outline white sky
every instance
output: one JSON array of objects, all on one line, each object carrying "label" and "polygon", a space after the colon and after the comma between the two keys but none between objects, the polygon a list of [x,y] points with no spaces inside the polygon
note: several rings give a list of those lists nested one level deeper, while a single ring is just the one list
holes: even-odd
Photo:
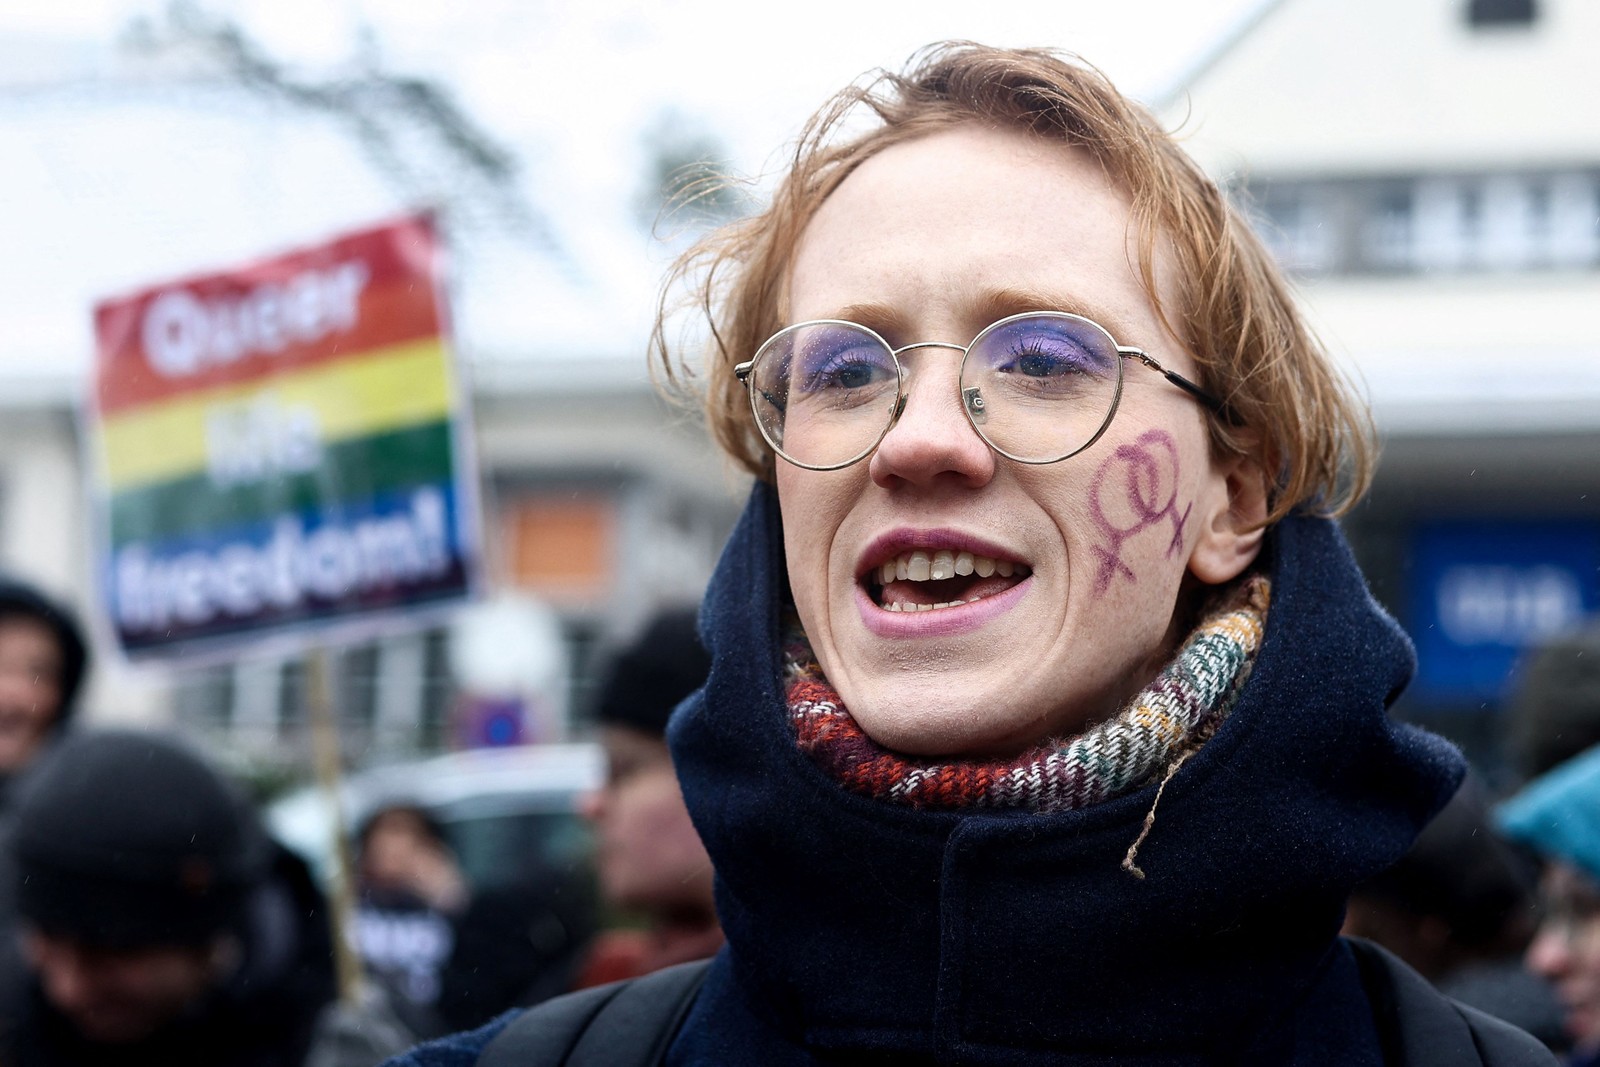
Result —
[{"label": "white sky", "polygon": [[[469,114],[520,156],[533,204],[557,223],[563,243],[595,282],[590,298],[607,306],[612,338],[590,338],[627,353],[642,335],[662,259],[630,216],[647,163],[641,135],[669,111],[725,145],[736,172],[755,176],[774,167],[808,115],[832,93],[874,66],[899,66],[917,47],[947,38],[1067,48],[1102,67],[1127,91],[1151,100],[1271,0],[921,0],[917,3],[821,0],[771,7],[744,0],[613,0],[561,3],[550,0],[195,0],[199,8],[235,18],[276,57],[325,72],[353,59],[369,40],[388,70],[431,76],[451,89]],[[5,219],[8,256],[0,266],[0,316],[14,342],[0,358],[19,370],[81,365],[89,352],[88,306],[99,297],[325,236],[397,211],[393,197],[329,187],[322,196],[307,175],[261,139],[276,136],[266,124],[225,133],[226,116],[195,113],[185,119],[186,140],[163,140],[174,162],[120,142],[178,134],[158,116],[106,112],[100,124],[58,102],[52,111],[6,121],[24,172],[0,184],[35,210]],[[162,21],[165,0],[0,0],[0,50],[13,64],[0,83],[29,77],[16,64],[36,64],[48,80],[56,54],[108,52],[134,18]],[[458,321],[480,348],[515,350],[560,333],[562,319],[596,334],[593,308],[511,265],[479,270],[461,295]],[[306,133],[292,146],[303,161],[331,159],[331,148],[316,156]],[[66,49],[28,45],[39,35],[74,44]]]},{"label": "white sky", "polygon": [[[1126,90],[1145,97],[1163,90],[1242,19],[1272,0],[919,0],[912,2],[813,0],[773,8],[743,0],[608,0],[596,3],[559,3],[552,0],[469,0],[451,5],[422,0],[201,0],[200,8],[234,16],[277,53],[318,65],[348,59],[366,26],[392,65],[439,75],[454,86],[475,112],[510,133],[560,113],[571,118],[575,137],[586,123],[602,128],[650,114],[669,104],[720,133],[735,148],[738,164],[758,165],[826,95],[872,66],[897,65],[916,48],[935,40],[960,37],[1003,45],[1048,45],[1071,49],[1107,70]],[[109,40],[132,18],[164,10],[156,0],[0,0],[0,34],[30,30]]]}]

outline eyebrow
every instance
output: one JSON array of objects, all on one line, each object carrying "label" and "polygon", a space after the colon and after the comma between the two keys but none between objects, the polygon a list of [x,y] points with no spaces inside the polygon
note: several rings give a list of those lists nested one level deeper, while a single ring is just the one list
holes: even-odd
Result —
[{"label": "eyebrow", "polygon": [[910,328],[910,320],[905,314],[890,305],[876,302],[851,303],[839,309],[830,317],[860,324],[891,337],[896,334],[904,335]]},{"label": "eyebrow", "polygon": [[1113,334],[1119,344],[1132,343],[1124,339],[1128,333],[1127,324],[1119,317],[1063,292],[1052,292],[1016,287],[1006,287],[978,293],[973,303],[975,316],[985,323],[994,322],[1011,315],[1032,311],[1055,311],[1071,313],[1094,321]]},{"label": "eyebrow", "polygon": [[[978,292],[969,302],[975,331],[1011,315],[1034,311],[1061,311],[1079,315],[1097,322],[1114,335],[1119,344],[1133,343],[1123,339],[1128,335],[1126,323],[1118,316],[1109,314],[1065,293],[1017,287],[1005,287]],[[896,338],[914,340],[910,316],[894,306],[878,302],[858,302],[841,307],[826,317],[846,320],[867,326],[892,340]],[[972,340],[967,336],[960,343]]]}]

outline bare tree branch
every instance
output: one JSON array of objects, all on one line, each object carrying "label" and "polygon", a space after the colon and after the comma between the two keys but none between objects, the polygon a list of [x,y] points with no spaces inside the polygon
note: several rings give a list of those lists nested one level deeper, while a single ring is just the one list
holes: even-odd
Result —
[{"label": "bare tree branch", "polygon": [[153,52],[190,48],[214,64],[224,77],[261,96],[332,117],[346,125],[381,174],[396,185],[405,199],[430,204],[446,216],[447,228],[493,229],[529,240],[571,272],[576,269],[544,215],[527,201],[517,155],[459,107],[446,87],[429,78],[386,71],[370,52],[352,73],[308,76],[274,57],[233,20],[203,11],[189,0],[176,0],[167,10],[165,24],[157,30],[146,26],[133,35],[139,46]]}]

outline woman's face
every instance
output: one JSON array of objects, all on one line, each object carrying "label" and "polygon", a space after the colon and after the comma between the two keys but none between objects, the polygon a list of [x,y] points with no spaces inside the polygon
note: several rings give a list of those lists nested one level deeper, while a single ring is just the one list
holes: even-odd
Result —
[{"label": "woman's face", "polygon": [[[871,457],[841,471],[816,472],[776,463],[790,582],[799,614],[822,667],[863,729],[882,745],[916,755],[1007,754],[1105,717],[1152,678],[1183,633],[1175,612],[1186,573],[1212,584],[1235,577],[1256,554],[1260,535],[1243,529],[1265,513],[1261,480],[1243,460],[1212,460],[1203,408],[1156,373],[1129,363],[1117,416],[1097,444],[1060,463],[1033,467],[996,456],[965,418],[957,387],[960,352],[930,347],[901,355],[909,374],[905,412]],[[787,321],[842,317],[874,328],[896,347],[920,341],[966,343],[994,319],[1025,310],[1071,311],[1099,321],[1122,345],[1142,347],[1172,371],[1195,378],[1195,363],[1163,330],[1138,277],[1128,203],[1085,152],[1018,132],[971,125],[890,147],[862,164],[819,209],[797,249],[788,295]],[[972,553],[974,574],[920,583],[912,552]],[[909,578],[879,586],[884,563],[910,562]]]},{"label": "woman's face", "polygon": [[713,868],[687,810],[665,741],[629,727],[603,726],[600,737],[607,756],[608,772],[605,786],[585,799],[583,810],[596,829],[598,874],[607,900],[618,906],[656,915],[712,913],[713,907]]},{"label": "woman's face", "polygon": [[1563,1008],[1565,1028],[1579,1050],[1589,1054],[1600,1048],[1600,884],[1573,866],[1562,862],[1552,862],[1542,874],[1540,886],[1544,917],[1523,958],[1526,968],[1549,981]]}]

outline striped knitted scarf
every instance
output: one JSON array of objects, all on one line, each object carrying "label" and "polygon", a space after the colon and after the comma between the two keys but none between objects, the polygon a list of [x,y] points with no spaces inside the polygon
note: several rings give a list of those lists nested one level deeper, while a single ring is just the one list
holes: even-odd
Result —
[{"label": "striped knitted scarf", "polygon": [[1221,594],[1166,668],[1118,714],[1076,737],[1048,741],[1014,758],[1002,760],[961,759],[939,760],[904,756],[879,746],[860,729],[824,676],[797,621],[785,633],[785,675],[789,713],[802,751],[847,789],[871,797],[918,808],[945,809],[999,808],[1050,812],[1081,808],[1121,795],[1159,777],[1202,745],[1226,717],[1248,677],[1263,631],[1270,594],[1269,579],[1255,574]]}]

